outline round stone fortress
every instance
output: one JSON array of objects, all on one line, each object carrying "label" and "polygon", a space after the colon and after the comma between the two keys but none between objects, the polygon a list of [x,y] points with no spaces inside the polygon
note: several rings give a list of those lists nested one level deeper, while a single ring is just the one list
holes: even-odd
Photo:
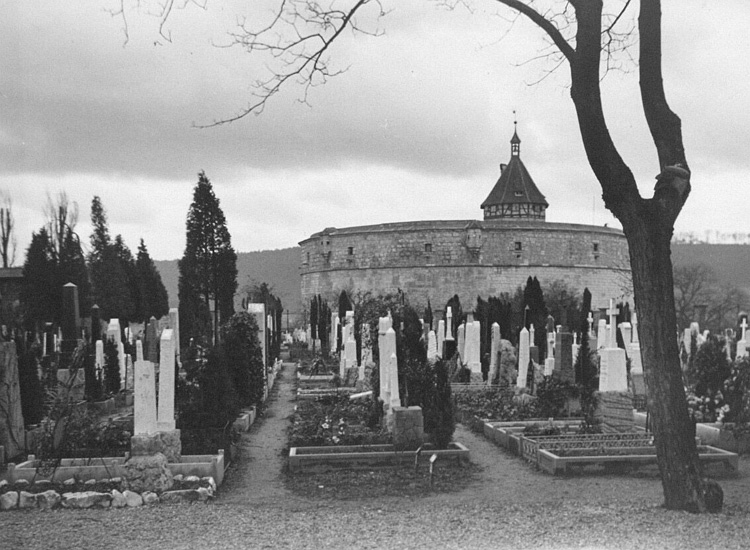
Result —
[{"label": "round stone fortress", "polygon": [[632,295],[628,246],[622,231],[613,228],[545,221],[547,203],[520,159],[520,140],[514,131],[509,164],[501,164],[500,178],[481,207],[484,213],[484,220],[415,221],[344,228],[327,228],[301,241],[301,288],[303,304],[316,294],[331,298],[341,291],[370,291],[376,294],[403,290],[413,305],[426,305],[428,297],[437,308],[456,293],[463,304],[474,304],[478,295],[485,298],[506,293],[513,294],[518,286],[524,287],[529,276],[538,278],[543,287],[559,279],[580,293],[587,286],[592,294],[592,309],[606,307],[610,298],[628,300]]}]

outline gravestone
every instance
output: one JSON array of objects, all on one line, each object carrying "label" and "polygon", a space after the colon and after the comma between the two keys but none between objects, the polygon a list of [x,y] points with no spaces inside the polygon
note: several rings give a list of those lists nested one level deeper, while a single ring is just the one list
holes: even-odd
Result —
[{"label": "gravestone", "polygon": [[633,398],[631,394],[627,392],[599,392],[596,396],[596,400],[597,406],[594,415],[595,419],[599,421],[599,424],[603,433],[629,432],[634,430],[633,405]]},{"label": "gravestone", "polygon": [[134,396],[134,434],[154,434],[157,430],[156,384],[154,364],[149,361],[137,361],[135,365]]},{"label": "gravestone", "polygon": [[432,363],[436,361],[438,357],[438,353],[437,338],[436,334],[434,330],[430,330],[427,335],[427,360]]},{"label": "gravestone", "polygon": [[492,385],[497,377],[498,373],[498,354],[500,350],[500,343],[501,337],[499,324],[496,322],[491,325],[491,342],[490,361],[488,377],[488,385]]},{"label": "gravestone", "polygon": [[598,322],[598,327],[596,341],[597,350],[607,347],[608,343],[608,336],[606,320],[601,317]]},{"label": "gravestone", "polygon": [[96,375],[97,379],[101,381],[103,377],[104,361],[104,343],[101,339],[95,342],[95,363]]},{"label": "gravestone", "polygon": [[530,362],[530,344],[529,331],[524,327],[521,331],[519,337],[519,354],[518,373],[516,385],[520,388],[525,388],[527,382],[529,362]]},{"label": "gravestone", "polygon": [[175,357],[175,361],[178,369],[182,368],[181,359],[181,351],[179,317],[179,312],[178,308],[170,308],[169,313],[170,323],[170,327],[173,331],[174,337]]},{"label": "gravestone", "polygon": [[15,342],[0,342],[0,447],[4,448],[6,458],[14,458],[25,450],[25,435],[21,401],[18,362]]},{"label": "gravestone", "polygon": [[465,331],[465,363],[472,373],[477,373],[481,374],[481,353],[480,348],[481,324],[479,320],[475,320],[466,324]]},{"label": "gravestone", "polygon": [[59,399],[66,400],[73,402],[79,402],[84,400],[85,392],[85,373],[83,368],[79,368],[74,370],[68,369],[57,369],[57,393]]},{"label": "gravestone", "polygon": [[176,345],[174,331],[171,329],[165,329],[162,333],[160,341],[159,388],[158,414],[158,431],[171,431],[175,429],[175,416],[174,412],[175,390],[175,369]]},{"label": "gravestone", "polygon": [[610,325],[612,329],[609,334],[609,339],[607,347],[599,350],[600,366],[599,392],[627,392],[628,388],[627,376],[626,355],[625,351],[617,346],[615,320],[619,311],[614,304],[614,300],[610,300],[610,307],[607,311],[610,317]]},{"label": "gravestone", "polygon": [[100,309],[98,305],[93,305],[91,308],[91,341],[96,342],[101,340],[101,334],[102,330],[101,323],[101,313]]},{"label": "gravestone", "polygon": [[442,319],[438,321],[437,338],[437,355],[439,359],[443,357],[444,344],[445,338],[445,327],[446,329],[445,321]]},{"label": "gravestone", "polygon": [[555,368],[555,342],[556,334],[554,330],[550,331],[549,322],[551,315],[548,319],[547,339],[546,337],[547,345],[547,349],[544,367],[544,376],[552,376]]},{"label": "gravestone", "polygon": [[268,364],[268,354],[266,332],[266,321],[265,304],[261,303],[249,303],[247,306],[247,310],[255,319],[258,326],[258,337],[261,345],[263,364],[264,377],[265,379],[266,368]]},{"label": "gravestone", "polygon": [[535,328],[532,322],[529,328],[529,349],[530,359],[535,363],[540,363],[540,355],[538,346],[535,345]]},{"label": "gravestone", "polygon": [[379,381],[380,387],[379,392],[379,396],[385,407],[389,407],[389,393],[390,389],[389,382],[389,370],[387,366],[387,359],[395,350],[395,345],[393,351],[388,348],[389,343],[385,341],[387,332],[391,327],[391,322],[388,317],[379,317],[378,338],[379,364]]},{"label": "gravestone", "polygon": [[144,360],[143,349],[143,341],[141,340],[137,340],[136,343],[136,361],[142,361]]},{"label": "gravestone", "polygon": [[81,322],[78,295],[78,287],[72,283],[68,283],[62,287],[62,316],[61,321],[62,339],[61,350],[65,357],[64,364],[68,365],[68,360],[76,348],[81,337]]},{"label": "gravestone", "polygon": [[418,449],[424,442],[424,437],[423,416],[421,407],[417,406],[404,407],[398,406],[393,406],[393,443],[395,451],[413,451]]},{"label": "gravestone", "polygon": [[466,323],[462,323],[457,330],[457,351],[460,357],[461,364],[464,365],[466,364],[465,357],[466,335]]},{"label": "gravestone", "polygon": [[743,317],[741,324],[741,337],[737,344],[736,354],[736,358],[743,358],[748,356],[747,327],[748,328],[747,318]]},{"label": "gravestone", "polygon": [[147,360],[154,364],[158,364],[158,321],[153,315],[149,321],[146,330],[146,360]]},{"label": "gravestone", "polygon": [[573,337],[572,333],[559,331],[555,336],[554,377],[558,380],[565,382],[575,383],[575,374],[573,354]]},{"label": "gravestone", "polygon": [[339,322],[339,318],[337,313],[332,313],[331,322],[330,347],[331,354],[335,354],[338,350],[338,336]]}]

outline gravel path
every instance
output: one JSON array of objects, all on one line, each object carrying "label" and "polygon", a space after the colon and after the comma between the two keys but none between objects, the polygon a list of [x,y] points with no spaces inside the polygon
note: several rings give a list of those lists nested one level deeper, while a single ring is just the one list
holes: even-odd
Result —
[{"label": "gravel path", "polygon": [[455,438],[470,447],[473,462],[481,468],[478,478],[461,492],[417,498],[401,497],[339,501],[310,499],[296,496],[284,488],[281,471],[287,419],[294,406],[292,391],[293,364],[286,364],[272,395],[267,414],[242,438],[243,459],[229,470],[219,496],[212,504],[182,504],[120,510],[91,510],[19,511],[0,514],[0,549],[134,548],[141,549],[246,548],[335,548],[358,549],[402,547],[410,549],[587,548],[627,549],[636,548],[747,548],[750,543],[750,461],[742,458],[739,473],[727,473],[719,468],[710,472],[720,480],[725,492],[725,510],[722,514],[699,516],[661,509],[661,486],[655,469],[644,469],[635,474],[618,476],[595,473],[570,477],[554,477],[535,471],[518,458],[507,455],[491,443],[459,426]]}]

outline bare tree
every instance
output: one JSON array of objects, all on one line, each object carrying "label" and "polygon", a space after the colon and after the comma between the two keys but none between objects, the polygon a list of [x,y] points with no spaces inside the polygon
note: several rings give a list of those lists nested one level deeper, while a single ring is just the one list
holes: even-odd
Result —
[{"label": "bare tree", "polygon": [[15,261],[17,245],[15,229],[15,220],[12,209],[12,198],[6,189],[0,192],[0,256],[2,259],[3,268],[12,267]]},{"label": "bare tree", "polygon": [[59,257],[62,251],[65,247],[65,242],[69,233],[75,235],[75,229],[78,219],[78,205],[76,201],[70,202],[66,192],[61,190],[54,199],[48,192],[47,197],[47,201],[44,206],[45,224],[51,243],[54,253]]},{"label": "bare tree", "polygon": [[[666,507],[699,512],[722,507],[719,486],[703,481],[694,436],[694,429],[688,413],[677,346],[673,275],[670,248],[674,225],[690,192],[691,175],[683,145],[680,118],[669,108],[662,77],[661,0],[641,0],[637,34],[639,49],[638,71],[642,106],[658,157],[657,182],[652,197],[641,197],[634,175],[618,151],[609,132],[602,105],[600,77],[611,65],[602,62],[617,45],[616,27],[631,4],[631,0],[611,0],[607,6],[614,6],[608,15],[604,10],[604,0],[522,0],[495,0],[538,26],[556,49],[560,62],[567,62],[570,69],[570,90],[587,159],[601,186],[605,205],[620,220],[629,245],[635,302],[640,321],[639,330],[647,389]],[[379,0],[278,0],[275,14],[267,24],[254,31],[242,24],[233,41],[251,52],[267,52],[279,62],[271,77],[258,83],[257,94],[239,114],[219,124],[262,110],[266,103],[286,82],[301,82],[305,90],[336,73],[329,66],[330,47],[343,32],[378,34],[377,28],[362,27],[368,7],[376,21],[384,12]],[[438,3],[452,7],[463,0],[443,0]]]}]

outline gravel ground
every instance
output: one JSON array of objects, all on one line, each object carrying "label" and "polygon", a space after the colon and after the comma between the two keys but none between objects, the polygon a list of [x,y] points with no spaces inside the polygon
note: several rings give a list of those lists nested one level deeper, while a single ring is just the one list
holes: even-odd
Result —
[{"label": "gravel ground", "polygon": [[725,493],[725,511],[718,515],[699,515],[663,510],[660,481],[654,468],[645,468],[628,475],[610,475],[597,470],[569,477],[553,477],[539,472],[485,440],[459,426],[455,438],[469,446],[476,472],[462,491],[418,497],[369,497],[341,500],[324,493],[318,498],[302,497],[285,489],[282,472],[286,420],[292,409],[292,365],[288,365],[278,382],[267,414],[243,439],[243,459],[230,469],[217,499],[211,504],[181,504],[118,510],[91,510],[19,511],[0,514],[0,549],[128,548],[145,549],[242,548],[352,548],[464,549],[589,548],[622,549],[750,548],[750,459],[741,459],[739,472],[728,472],[713,466],[709,474],[720,481]]}]

